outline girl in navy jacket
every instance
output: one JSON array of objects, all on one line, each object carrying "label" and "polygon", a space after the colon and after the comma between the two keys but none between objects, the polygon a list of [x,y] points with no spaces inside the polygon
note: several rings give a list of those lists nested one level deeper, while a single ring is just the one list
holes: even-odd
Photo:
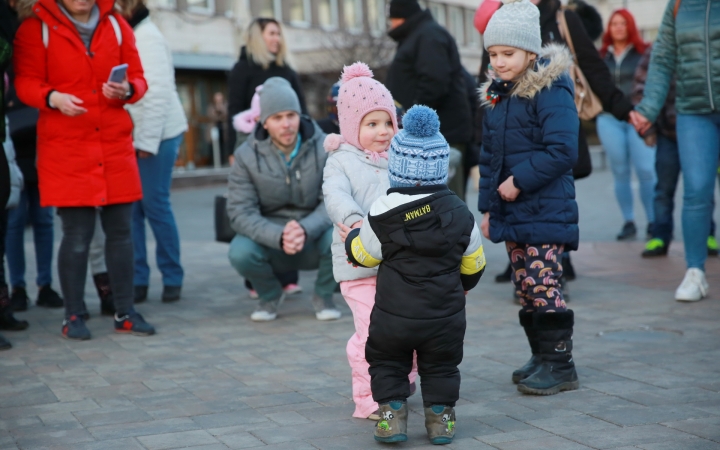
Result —
[{"label": "girl in navy jacket", "polygon": [[484,45],[490,56],[493,77],[481,87],[481,98],[486,108],[483,126],[483,146],[480,159],[481,172],[479,210],[484,214],[481,228],[485,237],[495,242],[505,241],[513,272],[512,279],[523,306],[518,317],[525,330],[533,355],[527,364],[513,373],[512,378],[522,393],[546,395],[579,388],[579,384],[572,357],[573,312],[567,308],[559,282],[562,272],[561,256],[564,251],[577,249],[579,237],[577,208],[572,170],[577,160],[579,119],[574,102],[573,82],[567,73],[573,59],[565,47],[554,44],[541,48],[538,9],[527,0],[504,0],[505,5],[490,19],[484,38]]}]

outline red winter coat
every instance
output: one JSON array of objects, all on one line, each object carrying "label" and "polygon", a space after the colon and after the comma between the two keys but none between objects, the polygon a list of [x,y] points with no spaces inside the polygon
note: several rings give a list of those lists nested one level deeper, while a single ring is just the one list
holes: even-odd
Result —
[{"label": "red winter coat", "polygon": [[[136,201],[143,197],[132,138],[133,125],[129,113],[122,107],[127,103],[133,103],[142,98],[147,88],[132,29],[122,17],[115,14],[122,33],[122,46],[119,45],[115,30],[108,16],[112,13],[114,0],[97,0],[100,18],[88,52],[72,22],[65,16],[54,0],[39,0],[33,7],[34,16],[24,21],[17,32],[14,44],[15,87],[19,98],[26,104],[40,110],[37,145],[37,165],[42,206],[70,207],[91,206],[95,207]],[[128,101],[107,99],[102,93],[102,84],[107,81],[113,67],[124,63],[128,63],[127,78],[135,91]],[[89,111],[76,117],[69,117],[48,106],[47,99],[52,91],[71,94],[83,100],[82,106]],[[49,36],[47,50],[43,43],[41,21],[48,25]]]}]

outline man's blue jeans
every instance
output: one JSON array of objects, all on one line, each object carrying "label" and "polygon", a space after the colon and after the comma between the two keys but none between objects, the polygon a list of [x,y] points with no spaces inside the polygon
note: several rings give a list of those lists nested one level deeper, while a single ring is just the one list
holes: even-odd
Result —
[{"label": "man's blue jeans", "polygon": [[52,284],[52,264],[54,240],[53,221],[53,207],[40,207],[40,197],[38,185],[34,183],[28,183],[23,189],[18,207],[8,210],[8,218],[6,238],[6,254],[10,276],[10,285],[14,288],[26,288],[25,274],[26,268],[25,259],[24,230],[28,222],[32,225],[35,251],[37,272],[36,281],[37,286],[47,286]]},{"label": "man's blue jeans", "polygon": [[[653,230],[653,236],[662,240],[667,245],[673,240],[674,221],[673,217],[674,207],[674,199],[681,169],[677,142],[658,134],[657,142],[656,161],[657,182],[654,201],[655,219]],[[711,235],[715,234],[715,223],[711,219]]]},{"label": "man's blue jeans", "polygon": [[640,197],[646,213],[648,224],[655,222],[653,203],[655,185],[657,180],[655,170],[655,148],[647,146],[643,140],[629,123],[620,121],[608,113],[604,113],[597,117],[597,132],[608,157],[615,182],[615,193],[625,222],[634,221],[633,198],[631,183],[631,167],[634,167],[640,186]]},{"label": "man's blue jeans", "polygon": [[331,299],[337,285],[333,276],[331,247],[333,230],[331,226],[320,238],[314,241],[307,241],[302,251],[294,255],[288,255],[281,250],[263,246],[244,236],[238,235],[231,242],[228,255],[231,264],[239,274],[250,281],[257,292],[262,301],[273,301],[279,299],[283,293],[281,284],[273,272],[279,273],[297,270],[318,270],[315,286],[315,294],[325,300]]},{"label": "man's blue jeans", "polygon": [[150,270],[147,261],[145,222],[147,218],[156,241],[156,261],[162,276],[164,286],[182,286],[184,273],[180,260],[180,239],[170,200],[170,188],[173,169],[183,137],[182,133],[177,137],[161,141],[158,154],[144,158],[137,158],[142,185],[143,199],[133,204],[133,222],[132,229],[135,259],[134,286],[148,286]]},{"label": "man's blue jeans", "polygon": [[680,162],[683,175],[684,191],[682,221],[687,268],[704,269],[707,253],[707,240],[710,233],[710,225],[713,209],[714,189],[720,155],[720,113],[698,115],[678,114],[677,128]]}]

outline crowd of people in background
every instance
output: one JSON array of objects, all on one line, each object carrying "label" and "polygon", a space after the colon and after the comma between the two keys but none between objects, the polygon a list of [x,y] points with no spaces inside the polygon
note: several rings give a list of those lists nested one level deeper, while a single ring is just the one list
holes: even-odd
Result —
[{"label": "crowd of people in background", "polygon": [[[318,321],[340,319],[333,295],[340,291],[352,311],[356,331],[346,345],[353,378],[354,416],[378,421],[374,438],[385,443],[406,440],[407,398],[415,392],[415,378],[421,375],[428,438],[437,444],[452,442],[464,329],[464,294],[476,285],[485,268],[481,237],[505,244],[510,262],[495,281],[510,283],[521,308],[518,316],[533,356],[511,376],[522,393],[548,395],[579,386],[572,354],[573,311],[568,308],[568,282],[577,277],[569,256],[580,244],[574,184],[593,172],[586,131],[592,121],[609,161],[623,223],[617,240],[637,238],[631,173],[635,171],[647,224],[643,258],[666,256],[673,237],[673,209],[679,174],[683,174],[682,226],[687,271],[674,296],[677,301],[697,301],[706,296],[705,258],[719,253],[712,216],[720,153],[720,24],[720,3],[710,0],[668,0],[655,43],[645,43],[628,9],[614,10],[605,28],[596,9],[580,0],[567,7],[558,0],[483,0],[473,21],[486,48],[477,78],[465,71],[453,36],[414,0],[390,0],[387,35],[398,45],[383,85],[363,62],[346,67],[327,95],[327,116],[316,122],[310,116],[298,75],[288,64],[288,48],[280,21],[256,17],[247,27],[239,58],[229,75],[226,107],[223,93],[217,93],[207,112],[223,156],[230,161],[226,214],[234,234],[227,257],[258,304],[250,317],[255,322],[275,321],[287,296],[299,292],[298,270],[318,270],[311,303]],[[75,340],[91,339],[84,288],[89,268],[100,298],[101,314],[113,316],[114,331],[146,336],[156,332],[134,306],[147,300],[150,280],[146,243],[146,220],[156,240],[156,261],[162,277],[162,302],[180,301],[184,280],[179,233],[170,202],[171,176],[188,124],[176,87],[171,50],[142,0],[0,0],[0,66],[5,80],[1,91],[0,214],[0,330],[22,331],[30,324],[14,317],[31,303],[26,277],[24,228],[32,225],[38,306],[64,309],[61,336]],[[478,228],[464,203],[471,167],[480,165],[479,211],[484,217]],[[60,294],[53,288],[54,212],[63,226],[57,258]],[[428,300],[409,313],[404,297]],[[11,348],[10,342],[0,335],[0,349]],[[107,78],[121,67],[119,79]]]}]

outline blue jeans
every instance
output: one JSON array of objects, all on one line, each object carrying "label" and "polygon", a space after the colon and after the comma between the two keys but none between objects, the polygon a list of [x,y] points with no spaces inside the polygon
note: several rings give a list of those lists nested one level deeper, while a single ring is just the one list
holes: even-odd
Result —
[{"label": "blue jeans", "polygon": [[315,286],[315,294],[326,300],[331,299],[337,285],[333,276],[331,247],[333,227],[330,227],[317,241],[307,241],[302,251],[294,255],[288,255],[281,250],[263,246],[244,236],[238,235],[231,242],[228,255],[231,264],[239,274],[250,281],[257,292],[262,301],[271,301],[279,299],[283,293],[281,284],[274,272],[279,273],[300,270],[318,270]]},{"label": "blue jeans", "polygon": [[161,141],[157,155],[153,155],[146,158],[137,158],[142,185],[143,199],[133,204],[133,221],[132,230],[135,260],[134,286],[148,286],[150,270],[147,261],[145,222],[147,218],[156,241],[156,261],[162,276],[164,286],[182,286],[184,273],[180,260],[180,239],[170,200],[170,191],[172,172],[183,137],[182,133],[177,137]]},{"label": "blue jeans", "polygon": [[712,217],[715,181],[717,174],[718,161],[720,157],[720,113],[698,115],[678,114],[677,128],[680,162],[683,175],[684,192],[682,218],[683,234],[687,267],[704,269],[705,261],[707,257],[707,239],[710,234],[710,222]]},{"label": "blue jeans", "polygon": [[52,273],[51,268],[52,264],[54,240],[53,219],[53,207],[40,207],[40,197],[38,185],[33,182],[24,186],[18,207],[8,210],[8,218],[6,238],[6,254],[10,278],[10,285],[14,288],[26,288],[25,273],[26,269],[25,258],[24,233],[25,227],[28,222],[32,225],[35,251],[37,272],[36,281],[37,286],[47,286],[52,284]]},{"label": "blue jeans", "polygon": [[[656,186],[654,203],[655,221],[653,228],[653,236],[663,240],[667,246],[673,239],[674,220],[673,216],[675,195],[681,168],[677,142],[658,134],[656,158],[656,169],[658,181]],[[711,219],[711,235],[715,234],[715,223]]]},{"label": "blue jeans", "polygon": [[604,113],[597,117],[597,132],[608,158],[615,181],[615,193],[625,222],[634,221],[633,198],[631,183],[631,166],[633,166],[640,184],[640,195],[649,225],[655,221],[653,205],[654,192],[657,179],[655,171],[655,148],[646,146],[643,140],[629,123],[620,121],[610,114]]}]

